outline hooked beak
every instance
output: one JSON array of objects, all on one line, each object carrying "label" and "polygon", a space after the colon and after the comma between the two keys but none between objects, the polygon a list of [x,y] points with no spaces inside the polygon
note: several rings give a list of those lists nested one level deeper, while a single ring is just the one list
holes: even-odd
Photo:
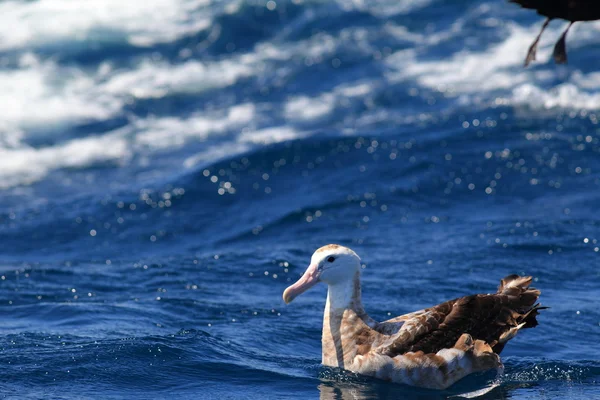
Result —
[{"label": "hooked beak", "polygon": [[283,299],[287,305],[295,298],[299,295],[318,283],[319,279],[320,271],[319,272],[317,264],[311,264],[307,269],[303,275],[297,282],[290,286],[284,291],[283,295]]}]

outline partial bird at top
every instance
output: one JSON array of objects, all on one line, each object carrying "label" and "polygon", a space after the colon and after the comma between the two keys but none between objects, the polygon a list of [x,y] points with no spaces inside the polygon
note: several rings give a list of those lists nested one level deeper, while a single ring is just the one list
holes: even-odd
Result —
[{"label": "partial bird at top", "polygon": [[511,2],[516,3],[527,9],[535,9],[541,15],[547,17],[540,32],[533,43],[530,47],[525,60],[525,66],[527,66],[536,59],[537,46],[542,34],[552,19],[562,19],[570,22],[567,28],[563,33],[554,48],[553,57],[556,63],[563,64],[567,62],[566,43],[565,45],[566,36],[569,30],[574,23],[580,21],[592,21],[600,19],[600,0],[508,0]]},{"label": "partial bird at top", "polygon": [[367,315],[362,305],[360,277],[361,265],[359,256],[351,249],[337,245],[327,245],[315,251],[310,264],[303,276],[283,292],[283,299],[287,303],[319,282],[328,283],[328,293],[323,320],[322,341],[322,363],[327,366],[340,368],[394,382],[434,389],[444,389],[471,373],[493,369],[503,369],[499,356],[506,343],[516,335],[520,329],[536,327],[538,310],[545,308],[536,304],[540,291],[529,287],[533,278],[510,275],[501,280],[497,293],[466,296],[445,302],[433,307],[396,317],[384,322],[377,322]]}]

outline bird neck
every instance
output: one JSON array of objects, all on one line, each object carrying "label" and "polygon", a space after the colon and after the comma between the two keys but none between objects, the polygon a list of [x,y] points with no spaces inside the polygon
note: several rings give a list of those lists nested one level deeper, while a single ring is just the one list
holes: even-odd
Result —
[{"label": "bird neck", "polygon": [[360,272],[358,270],[354,275],[352,279],[347,280],[334,284],[328,285],[328,293],[327,297],[326,310],[333,311],[342,312],[347,309],[351,309],[357,311],[363,310],[361,296]]},{"label": "bird neck", "polygon": [[360,273],[358,270],[352,280],[329,286],[327,300],[324,314],[322,344],[322,363],[327,366],[344,368],[350,364],[356,355],[356,339],[363,331],[372,329],[375,323],[365,312],[362,304],[361,296]]}]

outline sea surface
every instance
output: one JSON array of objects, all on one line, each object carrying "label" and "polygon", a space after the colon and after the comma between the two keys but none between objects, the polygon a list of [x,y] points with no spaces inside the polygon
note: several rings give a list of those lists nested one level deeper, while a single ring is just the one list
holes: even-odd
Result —
[{"label": "sea surface", "polygon": [[[552,47],[567,24],[553,21],[541,41],[537,62],[525,70],[521,64],[544,19],[505,1],[443,0],[306,1],[124,0],[12,0],[0,2],[0,398],[12,399],[437,399],[473,397],[485,399],[600,399],[600,24],[576,24],[568,38],[569,65],[557,66],[551,62]],[[281,292],[304,271],[315,248],[335,242],[352,248],[362,257],[364,307],[378,321],[467,294],[494,292],[501,278],[512,273],[533,275],[545,306],[537,328],[521,332],[503,351],[505,374],[472,376],[443,393],[376,381],[320,365],[321,324],[326,288],[317,286],[286,307]]]}]

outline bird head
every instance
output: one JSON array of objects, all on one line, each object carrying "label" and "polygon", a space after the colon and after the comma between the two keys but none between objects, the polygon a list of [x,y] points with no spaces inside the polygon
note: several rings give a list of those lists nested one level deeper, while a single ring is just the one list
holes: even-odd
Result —
[{"label": "bird head", "polygon": [[323,282],[329,285],[335,285],[352,280],[356,273],[360,271],[361,260],[354,251],[346,247],[334,244],[330,244],[317,249],[312,255],[310,264],[300,279],[284,291],[283,296],[284,301],[288,304],[299,295],[318,283]]}]

